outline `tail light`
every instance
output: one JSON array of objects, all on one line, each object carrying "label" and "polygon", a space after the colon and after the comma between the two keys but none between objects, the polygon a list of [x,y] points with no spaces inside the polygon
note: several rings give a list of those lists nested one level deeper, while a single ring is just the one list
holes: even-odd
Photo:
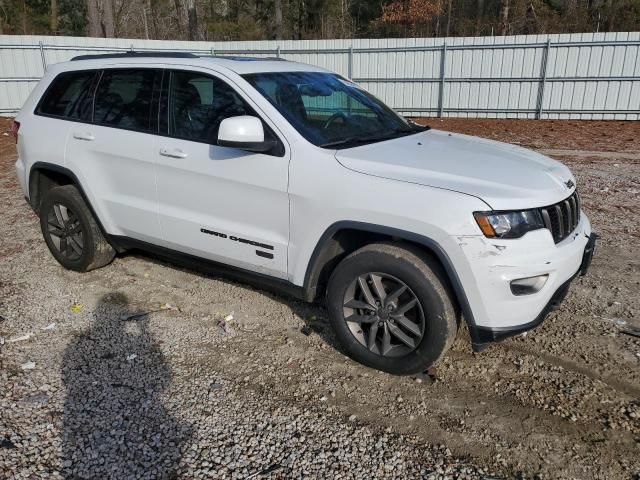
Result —
[{"label": "tail light", "polygon": [[15,140],[17,144],[18,138],[18,132],[20,127],[20,123],[19,122],[14,120],[12,124],[11,131],[11,132],[15,139]]}]

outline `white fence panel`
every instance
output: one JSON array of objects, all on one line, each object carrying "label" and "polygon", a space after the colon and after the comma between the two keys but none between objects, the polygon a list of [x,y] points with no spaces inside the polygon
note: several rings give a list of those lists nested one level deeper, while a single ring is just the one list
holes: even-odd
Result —
[{"label": "white fence panel", "polygon": [[93,38],[83,37],[0,36],[0,114],[12,114],[18,110],[49,64],[65,61],[82,54],[134,51],[186,51],[206,55],[248,55],[260,57],[276,56],[295,61],[322,66],[354,79],[404,115],[515,118],[640,119],[640,32],[526,36],[396,39],[215,42],[192,42]]}]

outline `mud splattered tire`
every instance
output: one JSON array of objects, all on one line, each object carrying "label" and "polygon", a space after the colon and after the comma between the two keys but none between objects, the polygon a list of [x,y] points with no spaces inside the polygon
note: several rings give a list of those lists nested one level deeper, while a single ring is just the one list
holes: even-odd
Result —
[{"label": "mud splattered tire", "polygon": [[438,262],[411,244],[375,243],[364,247],[349,255],[336,267],[329,281],[327,293],[327,301],[331,322],[339,342],[351,358],[370,367],[394,374],[404,375],[418,373],[435,364],[450,347],[456,337],[459,317],[444,275]]},{"label": "mud splattered tire", "polygon": [[54,258],[66,269],[82,272],[86,272],[109,264],[114,258],[116,253],[112,246],[108,243],[86,203],[75,186],[71,185],[66,185],[53,188],[45,194],[39,210],[41,229],[46,243]]}]

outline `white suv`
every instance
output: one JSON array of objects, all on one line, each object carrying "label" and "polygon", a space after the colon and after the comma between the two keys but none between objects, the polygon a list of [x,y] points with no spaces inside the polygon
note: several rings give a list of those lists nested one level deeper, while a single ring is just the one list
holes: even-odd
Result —
[{"label": "white suv", "polygon": [[189,54],[127,54],[85,56],[51,67],[31,95],[13,125],[18,144],[17,177],[32,207],[39,213],[43,235],[52,254],[63,267],[83,272],[108,264],[118,252],[137,247],[203,265],[213,265],[267,287],[277,287],[310,302],[325,298],[336,336],[348,355],[371,367],[398,374],[416,373],[436,362],[451,345],[464,318],[475,350],[539,325],[551,308],[561,301],[575,275],[587,270],[596,241],[588,219],[581,211],[573,174],[559,162],[516,146],[430,129],[406,120],[353,82],[322,68],[274,59],[200,57]]}]

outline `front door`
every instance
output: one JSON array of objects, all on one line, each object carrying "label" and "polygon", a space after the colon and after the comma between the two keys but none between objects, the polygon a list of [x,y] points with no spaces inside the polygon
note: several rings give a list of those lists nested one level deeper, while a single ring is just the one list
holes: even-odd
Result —
[{"label": "front door", "polygon": [[[228,83],[221,78],[200,72],[174,70],[165,74],[160,114],[161,131],[166,135],[158,138],[155,153],[157,157],[157,184],[160,222],[165,245],[170,248],[238,267],[282,278],[287,277],[287,251],[289,235],[288,169],[289,151],[279,139],[279,147],[268,153],[254,153],[216,145],[218,128],[222,119],[242,115],[259,116],[245,99]],[[276,136],[263,120],[266,134]]]}]

